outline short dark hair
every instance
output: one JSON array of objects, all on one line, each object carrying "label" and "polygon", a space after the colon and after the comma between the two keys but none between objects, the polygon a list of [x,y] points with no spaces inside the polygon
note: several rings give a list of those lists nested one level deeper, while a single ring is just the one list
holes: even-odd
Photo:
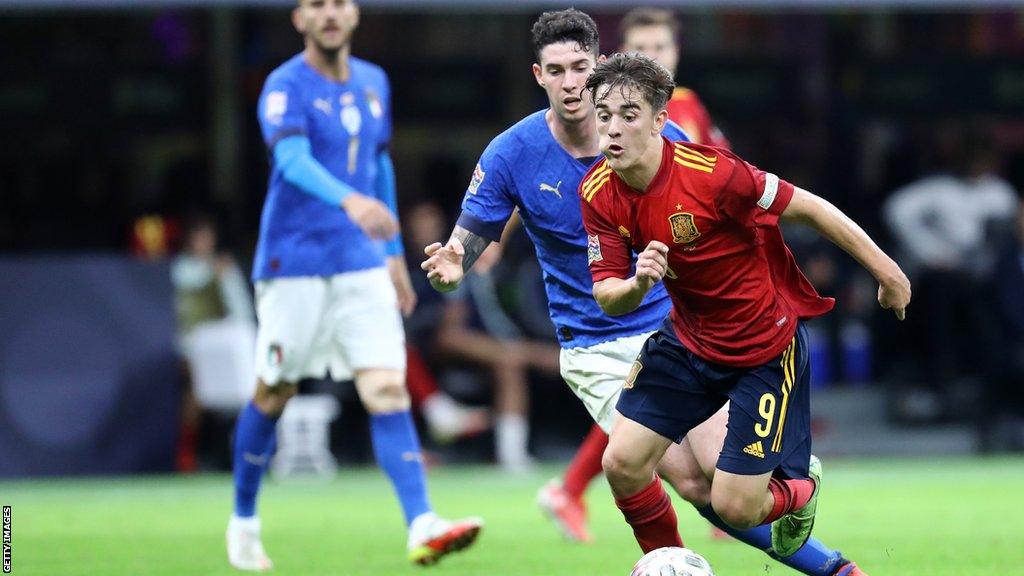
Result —
[{"label": "short dark hair", "polygon": [[680,23],[673,12],[663,8],[641,7],[629,11],[621,20],[619,26],[619,37],[620,45],[625,42],[627,33],[634,28],[652,26],[665,26],[669,28],[674,41],[678,43],[681,29]]},{"label": "short dark hair", "polygon": [[565,10],[544,12],[532,26],[532,41],[536,57],[539,63],[541,50],[549,45],[562,42],[575,42],[580,50],[590,52],[596,56],[599,51],[599,36],[597,26],[590,16],[574,8],[570,8]]},{"label": "short dark hair", "polygon": [[597,92],[600,87],[607,86],[604,94],[615,88],[634,88],[640,91],[644,98],[656,112],[663,109],[673,94],[675,83],[672,76],[666,68],[649,57],[637,52],[628,53],[617,53],[607,60],[597,65],[586,83],[584,90],[590,91],[592,100],[595,104],[599,96]]}]

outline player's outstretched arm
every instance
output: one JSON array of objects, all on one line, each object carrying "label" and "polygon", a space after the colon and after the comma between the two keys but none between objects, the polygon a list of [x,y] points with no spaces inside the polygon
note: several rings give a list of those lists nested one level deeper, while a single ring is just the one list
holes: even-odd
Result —
[{"label": "player's outstretched arm", "polygon": [[608,277],[593,284],[593,292],[595,299],[606,314],[613,316],[626,314],[638,308],[649,290],[664,277],[667,271],[667,261],[668,247],[661,242],[651,241],[642,253],[638,255],[635,275],[627,279]]},{"label": "player's outstretched arm", "polygon": [[909,280],[897,264],[879,248],[861,227],[828,201],[802,189],[797,187],[790,202],[781,216],[787,220],[801,222],[814,228],[853,257],[879,281],[878,302],[884,308],[893,310],[899,320],[903,320],[911,298],[911,288]]},{"label": "player's outstretched arm", "polygon": [[424,248],[424,252],[427,258],[421,265],[421,269],[427,272],[427,276],[433,288],[440,292],[448,292],[457,288],[464,276],[491,243],[491,241],[460,226],[456,225],[447,244],[434,243]]}]

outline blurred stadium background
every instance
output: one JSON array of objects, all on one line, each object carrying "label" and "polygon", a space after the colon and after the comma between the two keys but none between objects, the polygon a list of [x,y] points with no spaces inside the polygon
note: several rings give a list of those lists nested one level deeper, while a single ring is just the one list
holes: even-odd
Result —
[{"label": "blurred stadium background", "polygon": [[[247,277],[269,168],[256,120],[256,101],[267,73],[302,48],[288,18],[291,0],[0,0],[0,150],[0,478],[227,471],[233,392],[221,403],[195,391],[196,373],[183,362],[179,334],[191,320],[171,274],[192,223],[210,222],[219,230],[219,244]],[[683,24],[678,84],[695,89],[738,154],[832,200],[897,256],[905,247],[890,200],[901,187],[943,171],[961,174],[981,166],[1024,191],[1024,9],[1017,2],[729,0],[672,3]],[[786,236],[821,293],[838,297],[838,311],[814,323],[815,451],[826,458],[871,458],[869,466],[885,466],[886,458],[957,457],[950,466],[970,468],[983,453],[1013,454],[982,470],[1020,478],[1024,425],[1024,274],[1002,264],[1024,265],[1024,217],[1018,209],[981,221],[983,236],[940,269],[919,268],[907,323],[895,325],[874,305],[874,286],[846,256],[795,229]],[[529,27],[540,11],[565,5],[507,0],[365,0],[352,52],[382,66],[392,76],[395,130],[392,148],[406,239],[415,225],[447,233],[479,154],[494,135],[547,102],[530,75]],[[590,425],[584,409],[555,375],[531,373],[530,451],[541,463],[569,458]],[[495,272],[500,303],[522,334],[555,345],[529,240],[513,237]],[[306,391],[335,396],[341,410],[330,426],[330,448],[341,474],[372,461],[364,413],[349,383],[304,382]],[[427,360],[442,389],[466,404],[487,406],[491,393],[487,372],[453,365],[427,351]],[[490,433],[440,443],[424,428],[427,449],[441,467],[494,462]],[[595,0],[574,3],[599,22],[604,54],[616,50],[618,20],[634,3]],[[438,228],[409,219],[421,203],[435,203],[448,221]],[[0,494],[39,502],[47,487],[5,482]],[[942,199],[922,220],[942,235]],[[251,316],[242,300],[206,314]],[[229,481],[223,477],[223,516],[228,514]],[[1024,510],[1019,491],[1007,491],[1018,513]],[[421,245],[406,248],[415,270]],[[430,316],[409,327],[412,332],[432,325]]]}]

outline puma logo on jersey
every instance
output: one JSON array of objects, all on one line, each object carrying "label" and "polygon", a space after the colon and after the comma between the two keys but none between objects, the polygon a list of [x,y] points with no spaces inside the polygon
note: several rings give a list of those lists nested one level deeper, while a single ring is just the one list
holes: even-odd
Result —
[{"label": "puma logo on jersey", "polygon": [[559,189],[561,184],[561,180],[553,187],[545,183],[541,183],[539,186],[541,192],[546,191],[554,193],[558,198],[562,198],[561,194]]},{"label": "puma logo on jersey", "polygon": [[743,449],[743,452],[758,458],[764,459],[765,455],[763,449],[762,443],[760,440],[749,445]]}]

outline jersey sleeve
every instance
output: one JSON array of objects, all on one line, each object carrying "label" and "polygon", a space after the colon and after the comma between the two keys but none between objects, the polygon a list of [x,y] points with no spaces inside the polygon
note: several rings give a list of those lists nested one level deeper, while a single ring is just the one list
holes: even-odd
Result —
[{"label": "jersey sleeve", "polygon": [[632,251],[618,231],[616,226],[612,225],[605,213],[607,208],[600,205],[596,205],[581,198],[581,208],[584,226],[587,233],[587,251],[588,263],[594,283],[610,278],[628,279],[631,275],[632,257]]},{"label": "jersey sleeve", "polygon": [[286,137],[307,134],[306,116],[301,104],[301,94],[294,82],[288,78],[280,75],[271,75],[265,84],[258,103],[258,118],[265,144],[272,151],[276,143]]},{"label": "jersey sleeve", "polygon": [[491,143],[484,152],[474,170],[462,204],[462,213],[459,218],[458,225],[480,236],[493,241],[499,241],[503,230],[515,207],[513,180],[506,161],[500,151],[500,141],[496,140]]},{"label": "jersey sleeve", "polygon": [[750,227],[759,226],[772,226],[777,225],[779,217],[785,210],[792,198],[795,186],[772,173],[763,171],[732,154],[722,151],[732,163],[733,171],[717,197],[718,209],[728,217]]}]

